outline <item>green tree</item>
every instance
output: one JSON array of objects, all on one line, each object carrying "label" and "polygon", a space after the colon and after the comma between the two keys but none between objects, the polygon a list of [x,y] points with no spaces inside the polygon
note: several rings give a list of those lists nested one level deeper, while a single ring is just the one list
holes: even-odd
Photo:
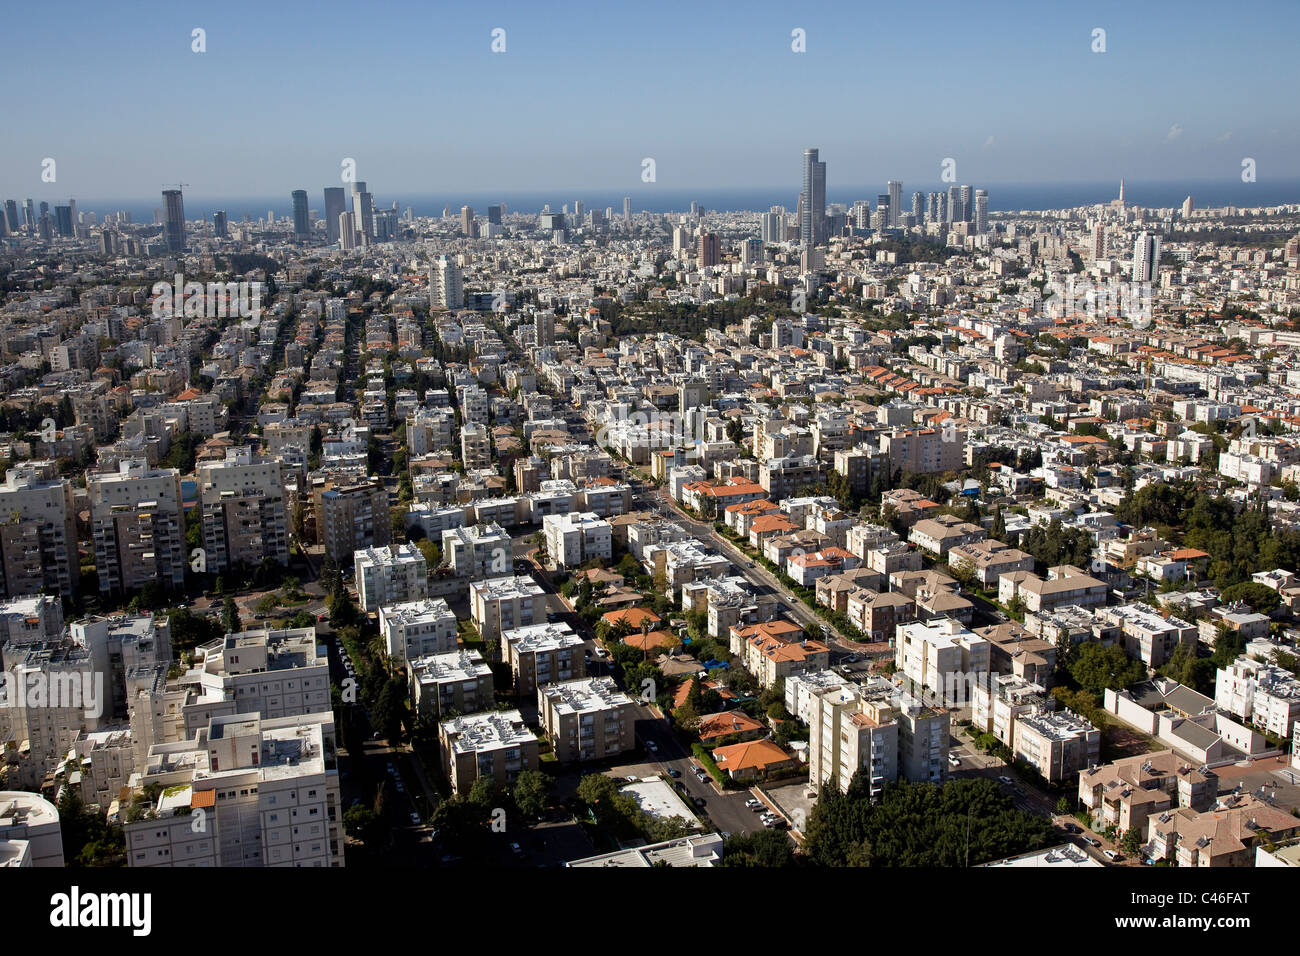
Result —
[{"label": "green tree", "polygon": [[237,605],[233,598],[228,596],[223,603],[222,618],[222,623],[226,633],[238,633],[241,629],[241,621]]},{"label": "green tree", "polygon": [[1146,671],[1140,662],[1129,658],[1118,644],[1104,647],[1097,643],[1087,642],[1080,647],[1070,667],[1070,675],[1079,686],[1090,693],[1100,696],[1108,689],[1116,690],[1125,688],[1143,679]]},{"label": "green tree", "polygon": [[535,770],[525,770],[520,773],[516,779],[512,792],[512,796],[516,806],[524,815],[533,818],[541,817],[551,803],[552,789],[552,778],[546,774]]}]

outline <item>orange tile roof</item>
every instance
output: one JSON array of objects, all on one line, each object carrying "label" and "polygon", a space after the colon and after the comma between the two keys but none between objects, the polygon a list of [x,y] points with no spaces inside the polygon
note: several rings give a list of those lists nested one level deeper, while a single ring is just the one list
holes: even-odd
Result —
[{"label": "orange tile roof", "polygon": [[754,740],[717,748],[713,752],[713,757],[719,768],[732,773],[738,770],[753,769],[760,769],[789,762],[792,758],[781,748],[770,740]]},{"label": "orange tile roof", "polygon": [[606,612],[601,618],[613,625],[617,624],[621,621],[625,621],[634,629],[639,629],[643,623],[658,624],[662,619],[652,611],[642,608],[629,608],[616,611]]}]

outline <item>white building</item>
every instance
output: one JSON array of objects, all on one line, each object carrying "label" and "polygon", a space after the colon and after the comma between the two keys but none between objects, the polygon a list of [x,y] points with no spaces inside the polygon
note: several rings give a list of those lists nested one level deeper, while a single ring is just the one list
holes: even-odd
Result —
[{"label": "white building", "polygon": [[538,613],[544,613],[545,592],[530,576],[520,575],[488,579],[470,584],[471,619],[485,641],[499,638],[503,631],[533,624]]},{"label": "white building", "polygon": [[457,647],[457,618],[443,598],[427,599],[381,606],[379,612],[379,625],[389,656],[404,661],[452,651]]},{"label": "white building", "polygon": [[446,719],[451,712],[472,713],[490,708],[494,701],[494,683],[491,669],[477,650],[460,649],[410,659],[410,683],[412,703],[417,714],[435,719]]},{"label": "white building", "polygon": [[895,665],[908,679],[937,693],[943,693],[945,701],[958,705],[970,699],[970,684],[989,672],[990,644],[953,619],[943,618],[927,622],[912,622],[898,626],[895,648]]},{"label": "white building", "polygon": [[612,530],[609,523],[592,512],[571,512],[567,514],[546,516],[542,521],[546,544],[546,553],[557,568],[567,569],[576,567],[593,558],[612,559]]},{"label": "white building", "polygon": [[382,605],[410,602],[425,598],[428,594],[428,568],[422,552],[416,546],[407,544],[359,550],[354,553],[355,584],[361,609],[366,612],[377,612]]},{"label": "white building", "polygon": [[457,576],[474,580],[509,574],[512,566],[512,547],[510,535],[499,525],[494,523],[457,527],[442,531],[441,551],[444,559]]},{"label": "white building", "polygon": [[29,865],[39,867],[63,867],[65,863],[59,813],[55,805],[36,793],[24,791],[0,791],[0,847],[7,842],[25,842],[27,846],[25,855]]}]

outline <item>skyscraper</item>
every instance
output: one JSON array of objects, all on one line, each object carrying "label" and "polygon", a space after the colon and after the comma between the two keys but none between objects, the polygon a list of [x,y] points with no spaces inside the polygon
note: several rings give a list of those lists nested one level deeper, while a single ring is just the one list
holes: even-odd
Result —
[{"label": "skyscraper", "polygon": [[912,208],[913,224],[918,226],[924,223],[926,197],[924,193],[916,190],[912,195]]},{"label": "skyscraper", "polygon": [[346,211],[346,201],[345,192],[342,187],[325,187],[324,192],[324,205],[327,234],[327,242],[332,244],[339,241],[340,236],[339,225],[339,216]]},{"label": "skyscraper", "polygon": [[1159,237],[1144,231],[1139,233],[1135,241],[1132,264],[1132,278],[1134,282],[1147,282],[1152,280],[1158,272],[1161,250]]},{"label": "skyscraper", "polygon": [[819,160],[819,151],[816,147],[804,149],[803,172],[802,208],[800,228],[800,242],[805,245],[815,245],[824,244],[826,240],[825,210],[826,206],[826,164]]},{"label": "skyscraper", "polygon": [[214,213],[213,221],[214,227],[214,234],[216,238],[228,238],[228,224],[227,215],[224,210],[219,210]]},{"label": "skyscraper", "polygon": [[1091,231],[1089,247],[1090,256],[1090,260],[1095,262],[1103,258],[1105,251],[1105,235],[1103,223],[1100,218],[1093,223]]},{"label": "skyscraper", "polygon": [[471,236],[473,228],[475,213],[472,207],[466,205],[461,208],[461,232],[466,236]]},{"label": "skyscraper", "polygon": [[10,232],[15,232],[19,229],[18,208],[15,200],[11,199],[5,201],[5,215]]},{"label": "skyscraper", "polygon": [[630,221],[632,213],[631,197],[623,197],[623,219],[626,221]]},{"label": "skyscraper", "polygon": [[33,200],[29,198],[25,200],[24,211],[24,224],[30,228],[35,227],[37,218],[35,214]]},{"label": "skyscraper", "polygon": [[345,210],[338,215],[338,241],[341,250],[350,250],[355,248],[357,244],[357,238],[353,213]]},{"label": "skyscraper", "polygon": [[180,189],[169,189],[162,192],[165,210],[164,225],[164,232],[168,252],[182,252],[186,249],[185,226],[185,219],[182,193]]},{"label": "skyscraper", "polygon": [[973,215],[976,234],[985,234],[988,230],[988,198],[986,189],[976,189],[974,195],[974,210]]},{"label": "skyscraper", "polygon": [[358,181],[353,183],[353,226],[358,240],[362,245],[367,245],[374,232],[373,213],[373,195],[367,190],[365,181]]},{"label": "skyscraper", "polygon": [[784,241],[784,216],[774,212],[760,214],[760,235],[762,243],[773,244],[778,244]]},{"label": "skyscraper", "polygon": [[902,208],[902,182],[890,180],[887,185],[890,212],[889,225],[894,228],[900,225],[903,213]]},{"label": "skyscraper", "polygon": [[971,222],[973,217],[973,208],[971,187],[967,185],[962,185],[960,190],[962,217],[962,221]]},{"label": "skyscraper", "polygon": [[498,225],[502,223],[502,210],[499,204],[488,205],[487,214],[489,224],[494,224]]},{"label": "skyscraper", "polygon": [[57,235],[61,237],[69,237],[73,235],[73,223],[71,213],[71,207],[66,205],[60,205],[55,207],[55,223]]},{"label": "skyscraper", "polygon": [[962,220],[961,186],[953,185],[949,187],[947,194],[947,222],[954,223]]},{"label": "skyscraper", "polygon": [[435,310],[448,310],[460,308],[463,304],[462,278],[459,267],[444,255],[431,266],[429,276],[430,307]]},{"label": "skyscraper", "polygon": [[699,266],[703,268],[717,266],[720,260],[720,238],[716,233],[704,232],[699,236]]},{"label": "skyscraper", "polygon": [[293,209],[294,233],[297,238],[306,239],[310,234],[307,191],[299,189],[291,193]]}]

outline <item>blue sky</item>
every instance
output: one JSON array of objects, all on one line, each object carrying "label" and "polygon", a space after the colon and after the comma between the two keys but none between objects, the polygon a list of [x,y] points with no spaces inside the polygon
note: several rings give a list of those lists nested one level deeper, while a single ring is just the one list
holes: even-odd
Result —
[{"label": "blue sky", "polygon": [[[1300,110],[1293,91],[1300,2],[1007,3],[716,2],[340,3],[53,3],[10,5],[5,16],[7,134],[0,143],[2,196],[53,200],[155,196],[164,183],[184,182],[199,195],[258,196],[339,184],[339,161],[351,156],[376,194],[640,187],[641,160],[654,157],[658,183],[670,189],[797,184],[802,147],[819,146],[832,183],[936,182],[942,158],[954,157],[961,182],[1141,180],[1238,177],[1242,156],[1255,157],[1261,178],[1300,176]],[[39,180],[44,157],[57,160],[57,183]],[[207,53],[190,51],[194,27],[206,29]],[[506,30],[506,53],[491,53],[491,30]],[[805,29],[807,53],[791,52],[791,30]],[[1090,51],[1096,27],[1106,29],[1106,53]]]}]

